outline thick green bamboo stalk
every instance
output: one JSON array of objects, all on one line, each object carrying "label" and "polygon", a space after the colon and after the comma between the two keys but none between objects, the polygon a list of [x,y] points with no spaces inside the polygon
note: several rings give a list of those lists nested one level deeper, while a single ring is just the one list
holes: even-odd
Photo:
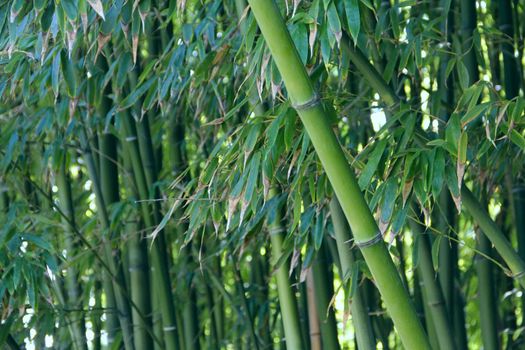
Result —
[{"label": "thick green bamboo stalk", "polygon": [[[66,249],[70,258],[75,253],[74,232],[75,219],[70,179],[67,173],[66,166],[66,159],[65,155],[56,174],[58,191],[62,212],[70,219],[66,222],[64,219],[63,222],[66,227],[66,231],[64,239]],[[79,276],[75,268],[70,265],[67,269],[66,283],[67,295],[67,303],[74,309],[82,309],[82,293],[78,278]],[[73,331],[72,337],[73,339],[73,345],[75,349],[87,349],[87,345],[85,335],[85,326],[82,313],[78,320],[73,320],[70,327]]]},{"label": "thick green bamboo stalk", "polygon": [[[283,323],[285,338],[287,349],[304,349],[304,346],[301,331],[301,327],[299,323],[299,315],[297,307],[297,302],[288,276],[289,270],[289,262],[287,259],[278,267],[275,273],[282,319]],[[282,222],[283,218],[279,208],[276,212],[273,221],[268,223],[268,227],[269,231],[272,250],[272,266],[276,264],[283,253],[282,244],[283,246],[283,235],[285,228]],[[278,193],[277,189],[274,187],[270,189],[269,196],[271,198],[275,197]]]},{"label": "thick green bamboo stalk", "polygon": [[[343,281],[347,280],[350,276],[352,268],[355,264],[355,259],[354,254],[351,249],[351,241],[352,237],[350,233],[350,229],[345,219],[344,214],[335,196],[330,203],[330,209],[333,225],[342,269],[341,274]],[[352,319],[355,330],[357,342],[359,349],[367,350],[376,348],[375,340],[366,302],[362,294],[363,292],[362,288],[358,287],[355,292],[350,304]],[[353,278],[359,278],[358,275]]]},{"label": "thick green bamboo stalk", "polygon": [[314,289],[318,316],[320,323],[321,337],[323,346],[323,350],[340,350],[340,345],[338,339],[337,325],[334,310],[331,306],[331,300],[333,293],[333,282],[331,276],[330,266],[327,262],[328,258],[326,252],[327,247],[325,242],[319,250],[315,259],[312,265],[313,276],[314,280]]},{"label": "thick green bamboo stalk", "polygon": [[430,346],[423,329],[417,317],[413,306],[383,241],[381,234],[358,186],[355,175],[348,162],[327,120],[327,116],[313,87],[275,2],[271,0],[249,0],[252,10],[283,79],[292,102],[300,117],[328,176],[353,231],[356,242],[360,247],[367,264],[381,293],[387,309],[406,348],[411,349],[428,349]]}]

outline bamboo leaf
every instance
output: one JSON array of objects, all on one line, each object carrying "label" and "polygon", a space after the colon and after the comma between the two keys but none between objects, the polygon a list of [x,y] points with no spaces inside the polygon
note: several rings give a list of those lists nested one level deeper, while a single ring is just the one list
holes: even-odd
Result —
[{"label": "bamboo leaf", "polygon": [[352,37],[355,45],[357,42],[360,29],[360,19],[359,4],[359,0],[349,0],[344,2],[348,25],[349,31]]},{"label": "bamboo leaf", "polygon": [[467,89],[469,85],[469,74],[467,68],[463,62],[464,61],[459,61],[457,64],[457,68],[460,85],[463,90]]},{"label": "bamboo leaf", "polygon": [[339,46],[342,36],[342,32],[340,20],[335,6],[333,2],[330,2],[327,9],[327,16],[329,29],[332,36],[336,41]]},{"label": "bamboo leaf", "polygon": [[461,123],[462,127],[464,127],[479,116],[489,108],[491,104],[488,102],[477,105],[472,108],[473,109],[468,110],[465,114],[461,119]]},{"label": "bamboo leaf", "polygon": [[511,141],[522,149],[522,151],[525,151],[525,139],[517,130],[513,129],[510,132],[510,133],[509,137]]},{"label": "bamboo leaf", "polygon": [[103,6],[101,0],[87,0],[89,4],[98,15],[105,21],[105,18]]},{"label": "bamboo leaf", "polygon": [[433,267],[435,272],[439,272],[439,254],[441,243],[443,236],[439,235],[438,235],[436,239],[433,241],[432,246],[431,252]]},{"label": "bamboo leaf", "polygon": [[321,247],[324,235],[324,212],[321,210],[316,217],[316,221],[314,229],[312,231],[315,251],[318,251]]},{"label": "bamboo leaf", "polygon": [[387,144],[387,139],[381,139],[375,147],[369,158],[369,159],[365,167],[361,173],[359,177],[359,182],[358,180],[359,187],[363,190],[369,185],[373,175],[374,175]]},{"label": "bamboo leaf", "polygon": [[132,106],[136,103],[137,103],[139,99],[156,81],[156,77],[151,77],[151,78],[142,84],[137,88],[123,100],[121,101],[119,110],[121,111],[126,109]]}]

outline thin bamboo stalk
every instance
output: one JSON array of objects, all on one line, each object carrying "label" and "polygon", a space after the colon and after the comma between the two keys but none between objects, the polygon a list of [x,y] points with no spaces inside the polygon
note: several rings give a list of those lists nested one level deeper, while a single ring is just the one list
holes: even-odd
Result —
[{"label": "thin bamboo stalk", "polygon": [[[173,298],[167,260],[167,254],[165,249],[164,236],[160,233],[153,242],[151,252],[152,266],[155,272],[153,276],[155,283],[159,306],[163,324],[165,346],[170,349],[179,349],[179,344],[177,338],[176,314],[173,302]],[[124,145],[130,157],[139,195],[142,200],[146,200],[151,198],[148,190],[148,184],[142,163],[134,123],[133,125],[132,118],[129,114],[124,113],[120,115],[126,139]],[[141,201],[141,207],[143,216],[146,226],[150,228],[155,226],[157,222],[154,215],[152,207],[147,202]]]},{"label": "thin bamboo stalk", "polygon": [[430,317],[437,336],[436,338],[440,349],[456,349],[451,328],[447,317],[447,313],[444,300],[439,282],[436,278],[436,274],[433,267],[430,244],[427,235],[423,233],[419,224],[411,221],[412,230],[418,241],[418,247],[419,257],[418,271],[426,298],[426,303]]},{"label": "thin bamboo stalk", "polygon": [[[350,229],[345,219],[344,214],[336,198],[334,196],[330,203],[330,209],[341,265],[341,272],[342,280],[346,281],[350,276],[353,266],[355,266],[355,257],[350,244],[352,237],[350,233]],[[358,347],[365,350],[376,348],[374,334],[365,299],[362,294],[363,292],[362,287],[358,286],[352,298],[350,306],[352,318],[355,330]],[[360,276],[354,276],[358,281]]]},{"label": "thin bamboo stalk", "polygon": [[310,350],[322,350],[321,333],[317,310],[315,295],[315,284],[313,275],[312,268],[310,268],[307,273],[306,280],[307,293],[308,309],[309,333],[310,343]]},{"label": "thin bamboo stalk", "polygon": [[313,88],[277,6],[273,1],[249,0],[250,6],[285,83],[289,95],[304,125],[339,200],[352,229],[356,240],[360,244],[362,253],[382,295],[388,311],[406,348],[411,349],[429,349],[430,345],[416,314],[413,306],[383,241],[376,223],[360,190],[353,172],[327,120],[325,112]]},{"label": "thin bamboo stalk", "polygon": [[477,26],[477,21],[476,2],[469,0],[461,0],[460,5],[461,27],[460,32],[462,40],[463,50],[464,54],[463,61],[467,69],[469,77],[468,86],[479,80],[479,74],[478,63],[476,55],[476,48],[474,47],[473,32]]},{"label": "thin bamboo stalk", "polygon": [[[299,323],[299,316],[296,299],[292,288],[288,274],[290,261],[286,260],[279,266],[275,272],[282,320],[286,344],[287,349],[304,349],[304,346],[301,331],[301,327]],[[283,233],[285,229],[282,222],[283,218],[280,210],[277,210],[273,221],[268,223],[268,227],[272,250],[272,265],[275,266],[283,253]],[[268,198],[272,198],[278,194],[277,188],[271,187]]]},{"label": "thin bamboo stalk", "polygon": [[125,287],[122,269],[118,267],[114,259],[110,239],[112,238],[110,222],[97,171],[92,153],[88,141],[85,129],[81,129],[80,140],[83,153],[90,179],[91,179],[97,207],[97,211],[102,227],[106,231],[102,236],[103,240],[104,256],[105,262],[108,266],[113,277],[110,285],[105,286],[109,295],[114,294],[118,312],[118,316],[123,337],[124,345],[127,350],[134,348],[132,338],[133,340],[130,312],[129,306],[124,296],[123,292]]},{"label": "thin bamboo stalk", "polygon": [[[152,349],[154,345],[152,337],[148,331],[152,329],[151,314],[151,295],[150,288],[144,285],[144,281],[149,281],[150,277],[149,270],[149,264],[147,252],[147,242],[145,237],[141,233],[139,220],[127,222],[126,227],[129,237],[128,257],[129,263],[130,288],[131,298],[133,302],[137,307],[132,309],[132,317],[134,329],[134,343],[136,349]],[[126,172],[130,174],[128,187],[133,197],[138,198],[135,181],[132,170],[131,161],[126,149],[124,148],[123,156]],[[163,339],[160,335],[159,339]]]},{"label": "thin bamboo stalk", "polygon": [[491,262],[484,257],[491,256],[491,245],[486,236],[481,233],[478,236],[477,250],[485,256],[476,255],[475,259],[475,263],[478,280],[478,291],[477,295],[481,333],[483,342],[483,348],[489,350],[494,350],[499,349],[499,345],[497,321],[497,313],[495,309],[496,301],[494,283],[494,279]]},{"label": "thin bamboo stalk", "polygon": [[[70,182],[66,168],[66,157],[64,157],[56,174],[57,184],[62,210],[69,219],[68,221],[63,220],[66,230],[64,242],[69,257],[75,253],[74,233],[75,217]],[[67,303],[74,309],[82,309],[82,292],[81,287],[78,282],[78,271],[70,265],[67,269],[66,283],[67,295]],[[74,349],[87,349],[87,345],[85,335],[85,325],[82,313],[78,319],[73,321],[70,327],[73,331],[72,337]]]},{"label": "thin bamboo stalk", "polygon": [[511,245],[494,221],[490,217],[488,213],[479,203],[471,191],[464,186],[461,192],[462,198],[462,202],[468,212],[473,218],[504,260],[515,278],[524,289],[525,287],[525,264]]},{"label": "thin bamboo stalk", "polygon": [[328,258],[326,252],[327,247],[325,242],[323,243],[319,250],[315,259],[312,265],[313,275],[315,285],[314,286],[315,297],[318,317],[320,322],[321,337],[323,346],[323,350],[340,350],[340,345],[338,339],[337,325],[334,310],[331,304],[331,300],[333,293],[333,286],[332,273],[330,270],[330,264],[327,263]]}]

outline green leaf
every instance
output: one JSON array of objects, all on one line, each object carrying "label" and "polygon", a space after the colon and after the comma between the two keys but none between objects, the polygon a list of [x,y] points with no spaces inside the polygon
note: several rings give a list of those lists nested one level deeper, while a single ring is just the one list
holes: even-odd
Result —
[{"label": "green leaf", "polygon": [[361,173],[359,177],[358,183],[361,190],[364,190],[369,184],[379,164],[381,158],[386,147],[387,143],[387,139],[381,139],[375,147],[371,154],[367,163],[365,167]]},{"label": "green leaf", "polygon": [[397,199],[397,188],[398,190],[397,182],[397,178],[393,177],[386,182],[382,200],[381,213],[381,218],[380,220],[383,225],[387,225],[392,215],[396,199]]},{"label": "green leaf", "polygon": [[469,85],[469,74],[467,69],[463,61],[459,61],[457,64],[457,68],[460,85],[463,90],[467,89]]},{"label": "green leaf", "polygon": [[511,141],[522,149],[522,151],[525,151],[525,139],[517,130],[513,129],[512,129],[510,133],[509,137]]},{"label": "green leaf", "polygon": [[128,108],[134,105],[138,100],[151,86],[155,81],[156,83],[156,77],[154,76],[142,84],[137,88],[123,100],[120,104],[120,110],[123,110]]},{"label": "green leaf", "polygon": [[359,4],[359,0],[346,0],[344,2],[348,25],[349,30],[354,42],[357,43],[357,41],[360,29],[360,19]]},{"label": "green leaf", "polygon": [[440,271],[439,270],[439,254],[441,243],[442,238],[443,240],[443,235],[438,235],[436,239],[433,241],[432,246],[431,253],[434,270],[436,272]]},{"label": "green leaf", "polygon": [[464,127],[469,123],[475,119],[490,107],[491,103],[490,102],[486,102],[479,105],[474,106],[472,109],[468,110],[465,114],[461,119],[461,125]]},{"label": "green leaf", "polygon": [[52,245],[41,237],[36,235],[23,233],[21,236],[22,239],[28,242],[34,243],[34,244],[43,249],[50,252],[53,252],[53,248]]},{"label": "green leaf", "polygon": [[72,0],[61,0],[61,5],[66,15],[70,21],[75,21],[77,18],[78,14],[78,10],[76,2]]},{"label": "green leaf", "polygon": [[436,148],[436,154],[434,160],[433,166],[432,189],[432,193],[436,201],[442,189],[444,180],[445,170],[445,154],[443,148]]},{"label": "green leaf", "polygon": [[104,20],[105,20],[105,18],[103,6],[101,0],[87,0],[89,4],[98,15]]},{"label": "green leaf", "polygon": [[18,132],[15,131],[11,136],[8,143],[7,149],[5,150],[5,154],[2,160],[2,167],[4,171],[5,171],[11,162],[12,158],[13,158],[15,145],[19,142],[19,137]]},{"label": "green leaf", "polygon": [[327,16],[328,24],[330,31],[330,33],[332,36],[337,42],[339,44],[342,36],[342,32],[340,20],[338,15],[337,10],[333,2],[331,2],[328,7],[327,12]]},{"label": "green leaf", "polygon": [[313,233],[313,238],[315,250],[318,251],[321,247],[324,235],[324,212],[320,211],[316,217],[316,222],[315,227],[312,233]]},{"label": "green leaf", "polygon": [[246,185],[245,194],[245,202],[251,202],[256,189],[257,182],[259,174],[260,163],[261,157],[261,152],[256,152],[250,162],[250,170],[247,181]]}]

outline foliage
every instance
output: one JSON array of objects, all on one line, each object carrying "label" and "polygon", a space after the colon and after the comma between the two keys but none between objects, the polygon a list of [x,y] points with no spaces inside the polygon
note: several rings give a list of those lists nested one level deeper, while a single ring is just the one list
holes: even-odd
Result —
[{"label": "foliage", "polygon": [[[331,205],[334,192],[288,93],[252,12],[243,1],[144,0],[0,0],[0,223],[0,293],[1,307],[0,343],[42,347],[53,339],[53,348],[134,347],[147,346],[188,348],[272,348],[285,341],[280,309],[286,309],[274,278],[280,268],[286,268],[297,306],[304,347],[315,349],[314,320],[324,320],[308,300],[326,290],[332,300],[326,308],[335,310],[340,348],[355,348],[356,317],[350,303],[362,294],[373,328],[372,340],[388,349],[402,346],[359,250],[351,246],[352,270],[344,276]],[[278,4],[296,48],[326,109],[326,116],[358,178],[358,182],[434,347],[439,337],[426,299],[427,291],[416,274],[425,253],[421,240],[428,240],[434,276],[444,300],[457,348],[491,348],[488,344],[519,348],[523,343],[522,288],[509,259],[525,259],[523,167],[525,145],[524,50],[524,5],[518,1],[476,1],[473,13],[468,1],[278,0]],[[512,253],[502,252],[497,243],[481,245],[480,215],[496,222],[496,237],[510,243]],[[497,322],[491,331],[480,320],[480,291],[491,289],[494,308],[491,315]],[[281,255],[271,259],[272,224],[277,219],[283,239]],[[328,276],[328,285],[315,284],[313,295],[306,285],[316,267]],[[463,188],[469,188],[483,212],[477,217],[463,200]],[[61,165],[71,188],[71,198],[62,195]],[[133,342],[126,343],[125,322],[132,323]],[[162,332],[162,327],[173,327],[173,344]],[[488,261],[489,270],[475,270],[479,261]],[[476,25],[469,29],[469,15]],[[169,300],[155,297],[162,292]]]}]

